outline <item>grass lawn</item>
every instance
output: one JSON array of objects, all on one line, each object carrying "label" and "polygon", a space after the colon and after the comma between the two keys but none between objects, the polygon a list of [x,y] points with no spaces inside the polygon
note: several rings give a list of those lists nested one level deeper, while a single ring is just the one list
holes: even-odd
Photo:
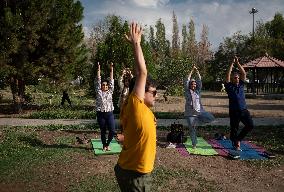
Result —
[{"label": "grass lawn", "polygon": [[[4,126],[0,128],[0,189],[6,189],[6,191],[35,191],[77,191],[119,191],[115,178],[113,168],[117,161],[119,155],[95,156],[91,147],[90,143],[85,145],[76,143],[76,136],[85,136],[88,138],[97,138],[99,135],[98,128],[87,127],[82,131],[79,126],[71,126],[13,127]],[[226,182],[230,183],[228,175],[229,171],[236,174],[241,174],[247,170],[251,173],[266,174],[265,181],[261,180],[257,181],[253,186],[260,186],[255,189],[262,189],[267,183],[271,185],[278,181],[279,185],[274,186],[275,191],[284,186],[279,181],[271,176],[284,165],[284,145],[283,141],[284,135],[284,127],[257,127],[247,138],[262,146],[276,154],[276,158],[262,161],[233,161],[219,156],[207,157],[197,156],[183,157],[175,150],[158,147],[156,157],[155,168],[152,175],[153,181],[152,191],[228,191]],[[207,126],[198,132],[205,138],[213,137],[214,133],[219,132],[228,132],[228,127],[217,127]],[[164,134],[168,128],[162,127],[158,127],[158,134]],[[235,178],[235,185],[241,185],[242,180],[238,181],[242,174]],[[225,168],[226,164],[231,164],[232,169]],[[235,172],[234,166],[238,167],[239,172]]]}]

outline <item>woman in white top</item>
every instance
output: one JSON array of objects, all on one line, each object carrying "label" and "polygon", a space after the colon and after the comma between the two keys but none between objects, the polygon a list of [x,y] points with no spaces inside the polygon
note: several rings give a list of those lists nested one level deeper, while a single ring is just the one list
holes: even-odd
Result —
[{"label": "woman in white top", "polygon": [[[97,120],[100,128],[101,134],[101,139],[103,146],[103,150],[107,151],[111,150],[109,146],[109,145],[113,138],[116,133],[115,132],[115,124],[113,111],[114,109],[112,97],[114,90],[113,68],[113,63],[111,63],[110,70],[110,81],[106,80],[101,80],[100,69],[100,65],[98,62],[97,79],[97,80],[95,84],[96,86],[96,106]],[[108,128],[108,139],[106,139],[106,131]]]},{"label": "woman in white top", "polygon": [[[185,93],[185,97],[186,101],[185,106],[185,113],[184,113],[186,120],[187,118],[188,125],[190,129],[190,135],[192,143],[192,148],[195,149],[197,144],[196,127],[198,125],[200,125],[204,123],[208,123],[214,120],[214,116],[204,110],[202,105],[201,102],[201,91],[202,85],[201,76],[198,70],[194,65],[193,68],[189,74],[189,75],[185,81],[184,87]],[[197,75],[197,80],[191,78],[192,74],[194,70],[196,71]]]},{"label": "woman in white top", "polygon": [[118,102],[118,106],[120,109],[121,111],[124,102],[125,102],[126,99],[129,94],[129,88],[130,82],[133,77],[131,70],[129,68],[125,68],[124,70],[123,68],[123,72],[122,75],[119,80],[120,94],[119,100]]}]

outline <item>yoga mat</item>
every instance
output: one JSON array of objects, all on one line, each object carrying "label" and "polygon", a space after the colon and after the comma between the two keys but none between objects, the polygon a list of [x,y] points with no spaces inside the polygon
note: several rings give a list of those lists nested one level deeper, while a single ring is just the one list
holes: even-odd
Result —
[{"label": "yoga mat", "polygon": [[184,142],[185,147],[190,154],[201,155],[211,156],[214,155],[218,155],[218,153],[214,150],[210,144],[201,137],[197,137],[197,145],[196,149],[192,149],[192,145],[191,140],[189,137],[185,143]]},{"label": "yoga mat", "polygon": [[[240,155],[239,159],[243,160],[256,159],[267,159],[263,154],[263,152],[259,151],[260,148],[255,145],[251,145],[247,143],[249,142],[243,141],[241,143],[241,151],[238,151],[239,155]],[[236,153],[236,149],[235,151],[230,140],[213,140],[213,139],[209,141],[212,145],[218,152],[221,156],[230,156],[230,154],[235,153]]]},{"label": "yoga mat", "polygon": [[185,144],[177,144],[176,149],[182,156],[186,157],[190,156],[189,152],[187,151],[184,145]]},{"label": "yoga mat", "polygon": [[112,151],[103,151],[102,149],[103,147],[100,139],[93,139],[91,140],[92,144],[95,154],[96,155],[103,155],[112,154],[116,154],[120,153],[121,149],[120,143],[119,145],[115,140],[112,140],[112,141],[109,146],[110,146],[111,150]]}]

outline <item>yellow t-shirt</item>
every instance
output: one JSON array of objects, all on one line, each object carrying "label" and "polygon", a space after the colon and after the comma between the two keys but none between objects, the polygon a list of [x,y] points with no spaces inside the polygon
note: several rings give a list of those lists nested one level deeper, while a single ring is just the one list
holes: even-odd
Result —
[{"label": "yellow t-shirt", "polygon": [[121,121],[123,128],[124,139],[122,151],[121,152],[118,161],[119,166],[124,169],[136,171],[142,173],[149,173],[153,170],[156,152],[156,120],[154,115],[150,109],[144,104],[144,102],[137,97],[134,92],[132,92],[123,108],[123,112],[121,117]]}]

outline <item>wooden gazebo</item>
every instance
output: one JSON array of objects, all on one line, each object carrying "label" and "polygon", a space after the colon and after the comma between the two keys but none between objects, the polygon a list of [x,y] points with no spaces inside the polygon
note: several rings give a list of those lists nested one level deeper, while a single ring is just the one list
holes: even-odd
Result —
[{"label": "wooden gazebo", "polygon": [[247,63],[243,65],[244,69],[248,72],[247,78],[249,78],[249,81],[247,87],[247,92],[256,94],[277,93],[284,93],[284,61],[279,60],[270,56],[267,54],[264,55],[266,56],[260,57]]}]

